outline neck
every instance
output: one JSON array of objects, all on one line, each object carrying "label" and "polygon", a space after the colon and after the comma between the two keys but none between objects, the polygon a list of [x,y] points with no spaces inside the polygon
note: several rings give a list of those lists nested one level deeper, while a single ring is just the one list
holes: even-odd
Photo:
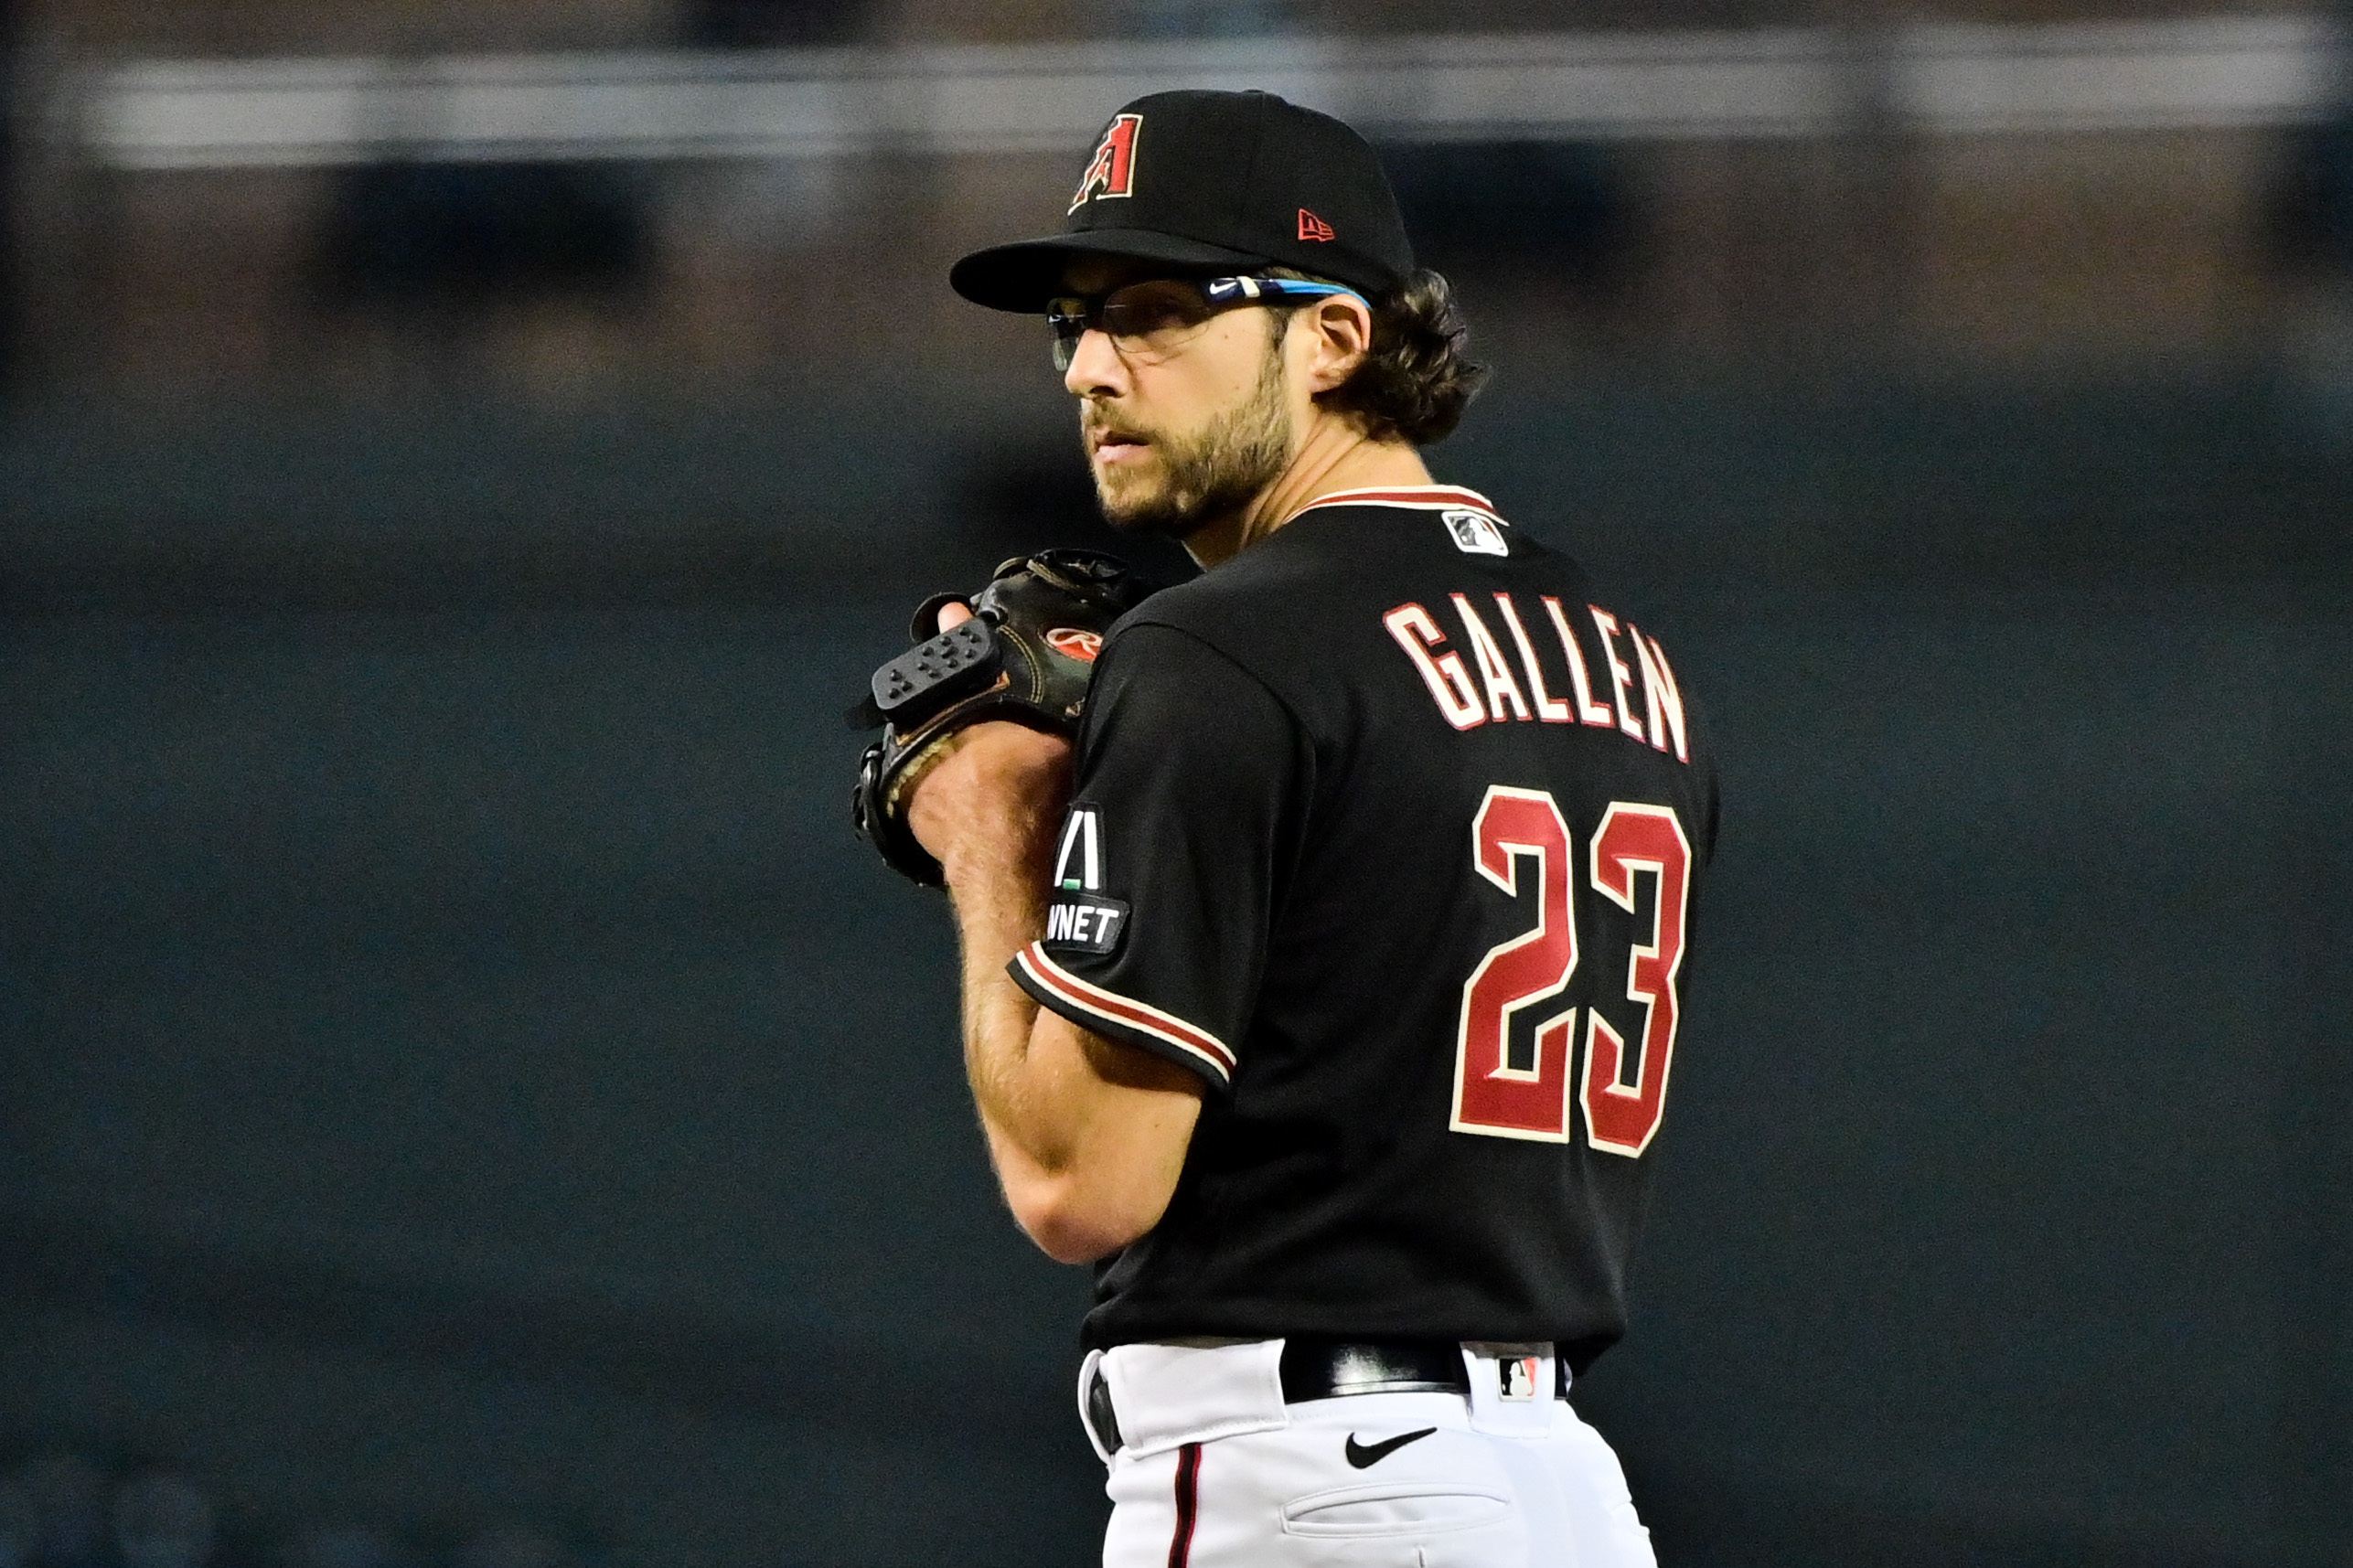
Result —
[{"label": "neck", "polygon": [[1270,535],[1312,502],[1327,495],[1353,489],[1427,486],[1434,482],[1416,448],[1401,441],[1374,442],[1346,418],[1318,413],[1305,439],[1281,475],[1241,510],[1206,524],[1184,540],[1187,550],[1203,569],[1214,567]]}]

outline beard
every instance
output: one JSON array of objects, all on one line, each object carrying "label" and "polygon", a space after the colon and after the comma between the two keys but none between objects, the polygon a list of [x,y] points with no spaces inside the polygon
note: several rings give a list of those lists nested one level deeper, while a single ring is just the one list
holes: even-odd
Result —
[{"label": "beard", "polygon": [[1212,417],[1196,434],[1182,436],[1142,428],[1096,402],[1086,404],[1082,415],[1083,437],[1107,428],[1148,439],[1155,461],[1144,473],[1095,469],[1098,503],[1107,521],[1118,531],[1184,539],[1215,518],[1238,511],[1282,475],[1291,458],[1292,435],[1281,356],[1268,352],[1257,384],[1244,401]]}]

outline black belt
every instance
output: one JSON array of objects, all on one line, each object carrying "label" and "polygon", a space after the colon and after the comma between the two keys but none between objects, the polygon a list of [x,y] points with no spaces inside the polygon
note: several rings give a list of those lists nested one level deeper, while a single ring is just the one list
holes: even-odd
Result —
[{"label": "black belt", "polygon": [[1373,1393],[1401,1392],[1449,1392],[1469,1397],[1470,1386],[1460,1343],[1442,1340],[1348,1341],[1294,1337],[1286,1340],[1279,1365],[1280,1384],[1286,1403]]},{"label": "black belt", "polygon": [[[1282,1396],[1287,1403],[1374,1393],[1444,1392],[1468,1398],[1471,1392],[1460,1342],[1444,1340],[1348,1341],[1306,1338],[1286,1339],[1278,1368]],[[1107,1380],[1097,1372],[1087,1390],[1086,1416],[1106,1452],[1117,1452],[1122,1445]],[[1566,1400],[1569,1382],[1566,1362],[1556,1357],[1555,1396]]]}]

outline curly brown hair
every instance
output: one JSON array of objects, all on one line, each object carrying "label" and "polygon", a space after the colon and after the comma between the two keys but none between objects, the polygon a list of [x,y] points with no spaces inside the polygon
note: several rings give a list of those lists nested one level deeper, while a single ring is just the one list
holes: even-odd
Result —
[{"label": "curly brown hair", "polygon": [[[1465,355],[1469,331],[1444,275],[1420,268],[1393,294],[1373,304],[1373,343],[1367,357],[1342,385],[1319,396],[1321,402],[1352,414],[1371,438],[1428,444],[1451,434],[1489,371]],[[1271,275],[1310,279],[1313,275],[1280,267],[1266,269]],[[1292,311],[1278,312],[1285,324]]]}]

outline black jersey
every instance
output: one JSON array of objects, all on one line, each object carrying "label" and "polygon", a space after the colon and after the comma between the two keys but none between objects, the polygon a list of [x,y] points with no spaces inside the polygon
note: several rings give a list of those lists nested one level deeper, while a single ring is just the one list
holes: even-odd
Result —
[{"label": "black jersey", "polygon": [[1015,958],[1011,974],[1036,1000],[1086,1028],[1192,1068],[1211,1085],[1171,1203],[1156,1229],[1100,1267],[1086,1341],[1293,1334],[1557,1342],[1579,1369],[1622,1331],[1625,1275],[1666,1102],[1696,888],[1717,830],[1717,784],[1689,701],[1661,645],[1599,595],[1576,563],[1508,527],[1472,492],[1421,487],[1329,496],[1226,564],[1154,597],[1115,627],[1100,658],[1078,744],[1076,790],[1061,837],[1046,935]]}]

